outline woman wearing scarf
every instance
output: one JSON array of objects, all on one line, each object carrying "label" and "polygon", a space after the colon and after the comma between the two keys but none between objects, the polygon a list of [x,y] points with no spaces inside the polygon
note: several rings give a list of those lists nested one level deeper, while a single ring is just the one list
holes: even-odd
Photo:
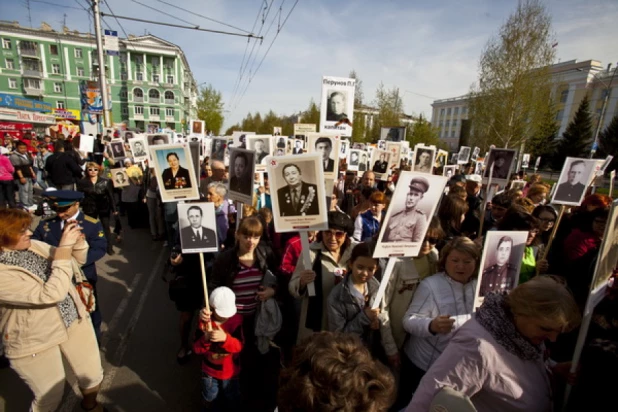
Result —
[{"label": "woman wearing scarf", "polygon": [[526,411],[531,412],[552,411],[552,375],[568,373],[569,364],[556,364],[545,357],[545,341],[555,341],[559,334],[572,329],[579,324],[580,314],[572,296],[565,286],[548,276],[538,276],[517,287],[508,295],[490,294],[486,298],[474,317],[457,331],[445,351],[426,373],[406,411],[428,411],[433,398],[442,387],[449,387],[468,397],[479,412],[492,411]]},{"label": "woman wearing scarf", "polygon": [[[327,308],[327,299],[336,284],[342,280],[346,272],[347,263],[351,255],[352,247],[350,237],[353,231],[353,223],[349,216],[342,212],[330,211],[328,215],[328,229],[318,233],[317,240],[310,244],[311,268],[305,267],[303,260],[299,260],[294,273],[288,287],[292,296],[302,299],[298,338],[299,342],[304,338],[316,332],[328,329]],[[315,284],[315,296],[309,297],[307,293],[307,285],[312,282]]]}]

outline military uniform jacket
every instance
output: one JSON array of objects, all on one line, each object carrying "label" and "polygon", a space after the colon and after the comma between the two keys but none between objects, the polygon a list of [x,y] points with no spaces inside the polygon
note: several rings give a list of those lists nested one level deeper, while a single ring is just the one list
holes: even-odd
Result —
[{"label": "military uniform jacket", "polygon": [[309,183],[302,182],[302,186],[300,192],[300,197],[296,208],[293,204],[291,191],[288,185],[277,190],[277,193],[279,205],[279,211],[281,216],[291,216],[314,215],[318,215],[319,211],[317,195],[317,186]]},{"label": "military uniform jacket", "polygon": [[391,216],[388,222],[382,241],[387,242],[422,242],[427,226],[427,217],[422,211],[415,209],[408,211],[402,211]]},{"label": "military uniform jacket", "polygon": [[506,293],[514,288],[517,275],[516,268],[508,263],[504,264],[506,265],[500,266],[496,264],[491,266],[484,270],[481,281],[479,296],[484,296],[490,293],[498,293],[502,294]]},{"label": "military uniform jacket", "polygon": [[579,183],[572,185],[567,182],[559,185],[557,191],[555,195],[555,199],[559,201],[572,202],[578,202],[582,194],[585,190],[585,185]]},{"label": "military uniform jacket", "polygon": [[[82,268],[84,274],[89,282],[96,283],[97,275],[95,262],[100,259],[106,254],[107,248],[107,241],[104,235],[103,228],[99,220],[85,215],[80,211],[76,220],[81,227],[89,247],[86,261]],[[62,232],[61,225],[62,221],[58,216],[51,219],[41,221],[35,230],[32,238],[46,243],[53,246],[58,246],[61,238]]]}]

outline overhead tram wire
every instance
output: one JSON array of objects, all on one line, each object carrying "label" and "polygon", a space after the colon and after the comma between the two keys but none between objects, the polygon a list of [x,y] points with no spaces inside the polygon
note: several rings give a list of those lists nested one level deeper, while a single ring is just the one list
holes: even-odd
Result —
[{"label": "overhead tram wire", "polygon": [[[87,7],[83,5],[80,1],[76,0],[73,1],[77,4],[88,14],[89,18],[89,32],[92,32],[92,20],[90,20],[90,17],[93,17],[93,12],[90,8],[90,5],[86,2]],[[106,25],[109,30],[111,30],[111,28],[107,21],[102,18],[101,17],[101,21]]]},{"label": "overhead tram wire", "polygon": [[81,8],[60,4],[39,0],[29,0],[32,2],[45,4],[54,6],[59,7],[68,8],[70,9],[81,10]]},{"label": "overhead tram wire", "polygon": [[177,20],[194,26],[197,28],[201,27],[191,22],[178,17],[171,14],[163,11],[156,8],[140,2],[136,0],[130,0],[133,2],[147,8]]},{"label": "overhead tram wire", "polygon": [[[263,46],[261,41],[255,55],[252,54],[255,50],[256,42],[254,43],[248,58],[244,67],[241,66],[241,70],[237,85],[235,86],[232,97],[229,105],[232,106],[232,104],[238,96],[238,93],[241,87],[247,68],[253,55],[253,61],[251,64],[251,69],[254,65],[256,60],[259,53],[259,49]],[[264,14],[264,9],[260,8],[262,11],[262,22],[259,33],[257,34],[261,34],[273,4],[274,4],[274,0],[271,0],[270,4]],[[285,2],[285,0],[283,0],[280,6]],[[258,16],[259,18],[259,11]],[[266,2],[266,0],[263,1]],[[272,27],[272,21],[271,24]]]},{"label": "overhead tram wire", "polygon": [[[236,108],[244,96],[251,82],[261,67],[267,55],[284,26],[291,14],[295,8],[299,1],[300,0],[296,0],[283,22],[279,28],[275,36],[269,46],[260,63],[253,74],[249,80],[246,87],[236,105]],[[236,109],[234,108],[232,112]]]},{"label": "overhead tram wire", "polygon": [[160,22],[149,20],[125,16],[121,16],[116,14],[112,14],[101,12],[101,16],[112,17],[120,19],[139,22],[165,26],[170,27],[181,28],[212,33],[229,35],[236,36],[253,38],[258,39],[263,39],[263,38],[252,34],[236,33],[222,31],[209,29],[204,29],[199,27],[190,26],[186,26],[170,23]]},{"label": "overhead tram wire", "polygon": [[185,9],[181,7],[165,1],[161,0],[156,0],[159,2],[167,5],[174,8],[184,11],[188,13],[207,20],[226,26],[246,33],[248,34],[252,32],[250,32],[238,27],[228,24],[201,14]]}]

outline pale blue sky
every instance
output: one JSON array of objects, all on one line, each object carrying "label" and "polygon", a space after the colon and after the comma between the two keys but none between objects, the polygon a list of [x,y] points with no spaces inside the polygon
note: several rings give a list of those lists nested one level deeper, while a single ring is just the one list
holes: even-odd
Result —
[{"label": "pale blue sky", "polygon": [[[405,113],[430,115],[432,98],[447,98],[465,94],[476,78],[478,60],[483,47],[491,35],[495,34],[516,6],[517,0],[437,0],[432,2],[407,0],[300,0],[242,99],[234,98],[233,92],[247,43],[245,38],[163,27],[120,20],[127,33],[141,35],[146,31],[177,44],[183,48],[198,83],[207,82],[222,92],[226,103],[226,127],[240,120],[249,112],[273,110],[279,114],[294,114],[306,108],[311,97],[319,103],[321,75],[346,77],[350,70],[356,70],[364,85],[365,102],[371,103],[376,88],[381,81],[388,87],[398,86],[403,93]],[[614,0],[545,0],[552,17],[559,61],[597,59],[604,65],[618,62],[615,40],[618,36],[618,2]],[[261,3],[269,5],[272,0],[164,0],[167,2],[250,31]],[[59,31],[66,12],[68,28],[83,31],[91,30],[92,24],[77,3],[86,4],[86,0],[44,0],[74,8],[58,7],[30,0],[32,25],[37,28],[43,20]],[[107,0],[115,14],[185,24],[129,0]],[[256,68],[275,34],[279,19],[278,10],[281,5],[281,22],[296,0],[275,0],[262,30],[264,34],[274,17],[275,22],[261,45],[254,48],[257,54]],[[139,1],[205,28],[223,30],[234,30],[171,7],[156,0]],[[18,20],[24,26],[29,25],[25,1],[0,0],[3,20]],[[113,18],[106,18],[107,23],[122,34]],[[260,30],[261,14],[254,32]],[[245,88],[246,75],[241,90]]]}]

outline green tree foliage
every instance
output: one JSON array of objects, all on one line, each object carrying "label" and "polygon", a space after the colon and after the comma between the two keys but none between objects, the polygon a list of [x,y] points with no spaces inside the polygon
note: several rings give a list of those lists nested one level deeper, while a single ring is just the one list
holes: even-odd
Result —
[{"label": "green tree foliage", "polygon": [[549,66],[553,63],[555,53],[551,31],[551,18],[539,0],[520,0],[517,8],[501,28],[497,36],[490,39],[480,58],[478,83],[472,87],[470,94],[469,115],[472,125],[471,144],[486,150],[492,144],[501,147],[518,147],[532,136],[540,121],[539,115],[550,102],[547,98],[549,94],[550,80]]},{"label": "green tree foliage", "polygon": [[394,87],[391,89],[387,89],[381,82],[376,91],[374,105],[379,111],[378,115],[374,117],[373,125],[369,136],[367,136],[367,141],[376,142],[380,136],[380,129],[383,127],[394,127],[401,126],[401,119],[404,111],[403,104],[403,100],[398,87]]},{"label": "green tree foliage", "polygon": [[413,148],[416,144],[433,145],[441,147],[440,146],[444,143],[439,140],[439,129],[432,126],[433,125],[420,114],[418,121],[412,124],[412,126],[407,128],[406,138],[410,143],[410,147]]},{"label": "green tree foliage", "polygon": [[[351,138],[353,142],[367,142],[367,134],[365,116],[357,113],[355,113],[352,132],[352,138]],[[363,106],[364,95],[362,87],[363,83],[361,79],[358,76],[355,70],[351,70],[348,77],[356,80],[355,84],[354,107],[355,111],[359,109]]]},{"label": "green tree foliage", "polygon": [[308,107],[305,111],[301,113],[301,118],[299,123],[316,124],[316,130],[319,130],[320,116],[320,109],[316,104],[313,99],[311,99]]},{"label": "green tree foliage", "polygon": [[552,163],[553,168],[558,169],[562,167],[566,157],[588,157],[591,147],[593,135],[592,119],[589,110],[589,99],[586,94],[582,100],[578,109],[573,119],[568,125],[559,142]]},{"label": "green tree foliage", "polygon": [[560,127],[556,119],[557,110],[555,104],[546,105],[544,113],[541,114],[541,119],[533,135],[527,140],[525,152],[530,153],[533,159],[535,159],[540,156],[541,158],[540,168],[542,168],[550,163],[551,159],[554,157],[557,146],[557,140]]},{"label": "green tree foliage", "polygon": [[197,101],[197,115],[198,119],[205,121],[206,129],[211,131],[215,135],[219,134],[224,121],[223,111],[224,105],[221,92],[215,90],[211,84],[201,88]]},{"label": "green tree foliage", "polygon": [[616,170],[618,167],[618,115],[615,115],[609,125],[599,134],[599,149],[596,156],[602,158],[608,155],[614,156],[614,158],[606,170],[608,173],[612,170]]}]

